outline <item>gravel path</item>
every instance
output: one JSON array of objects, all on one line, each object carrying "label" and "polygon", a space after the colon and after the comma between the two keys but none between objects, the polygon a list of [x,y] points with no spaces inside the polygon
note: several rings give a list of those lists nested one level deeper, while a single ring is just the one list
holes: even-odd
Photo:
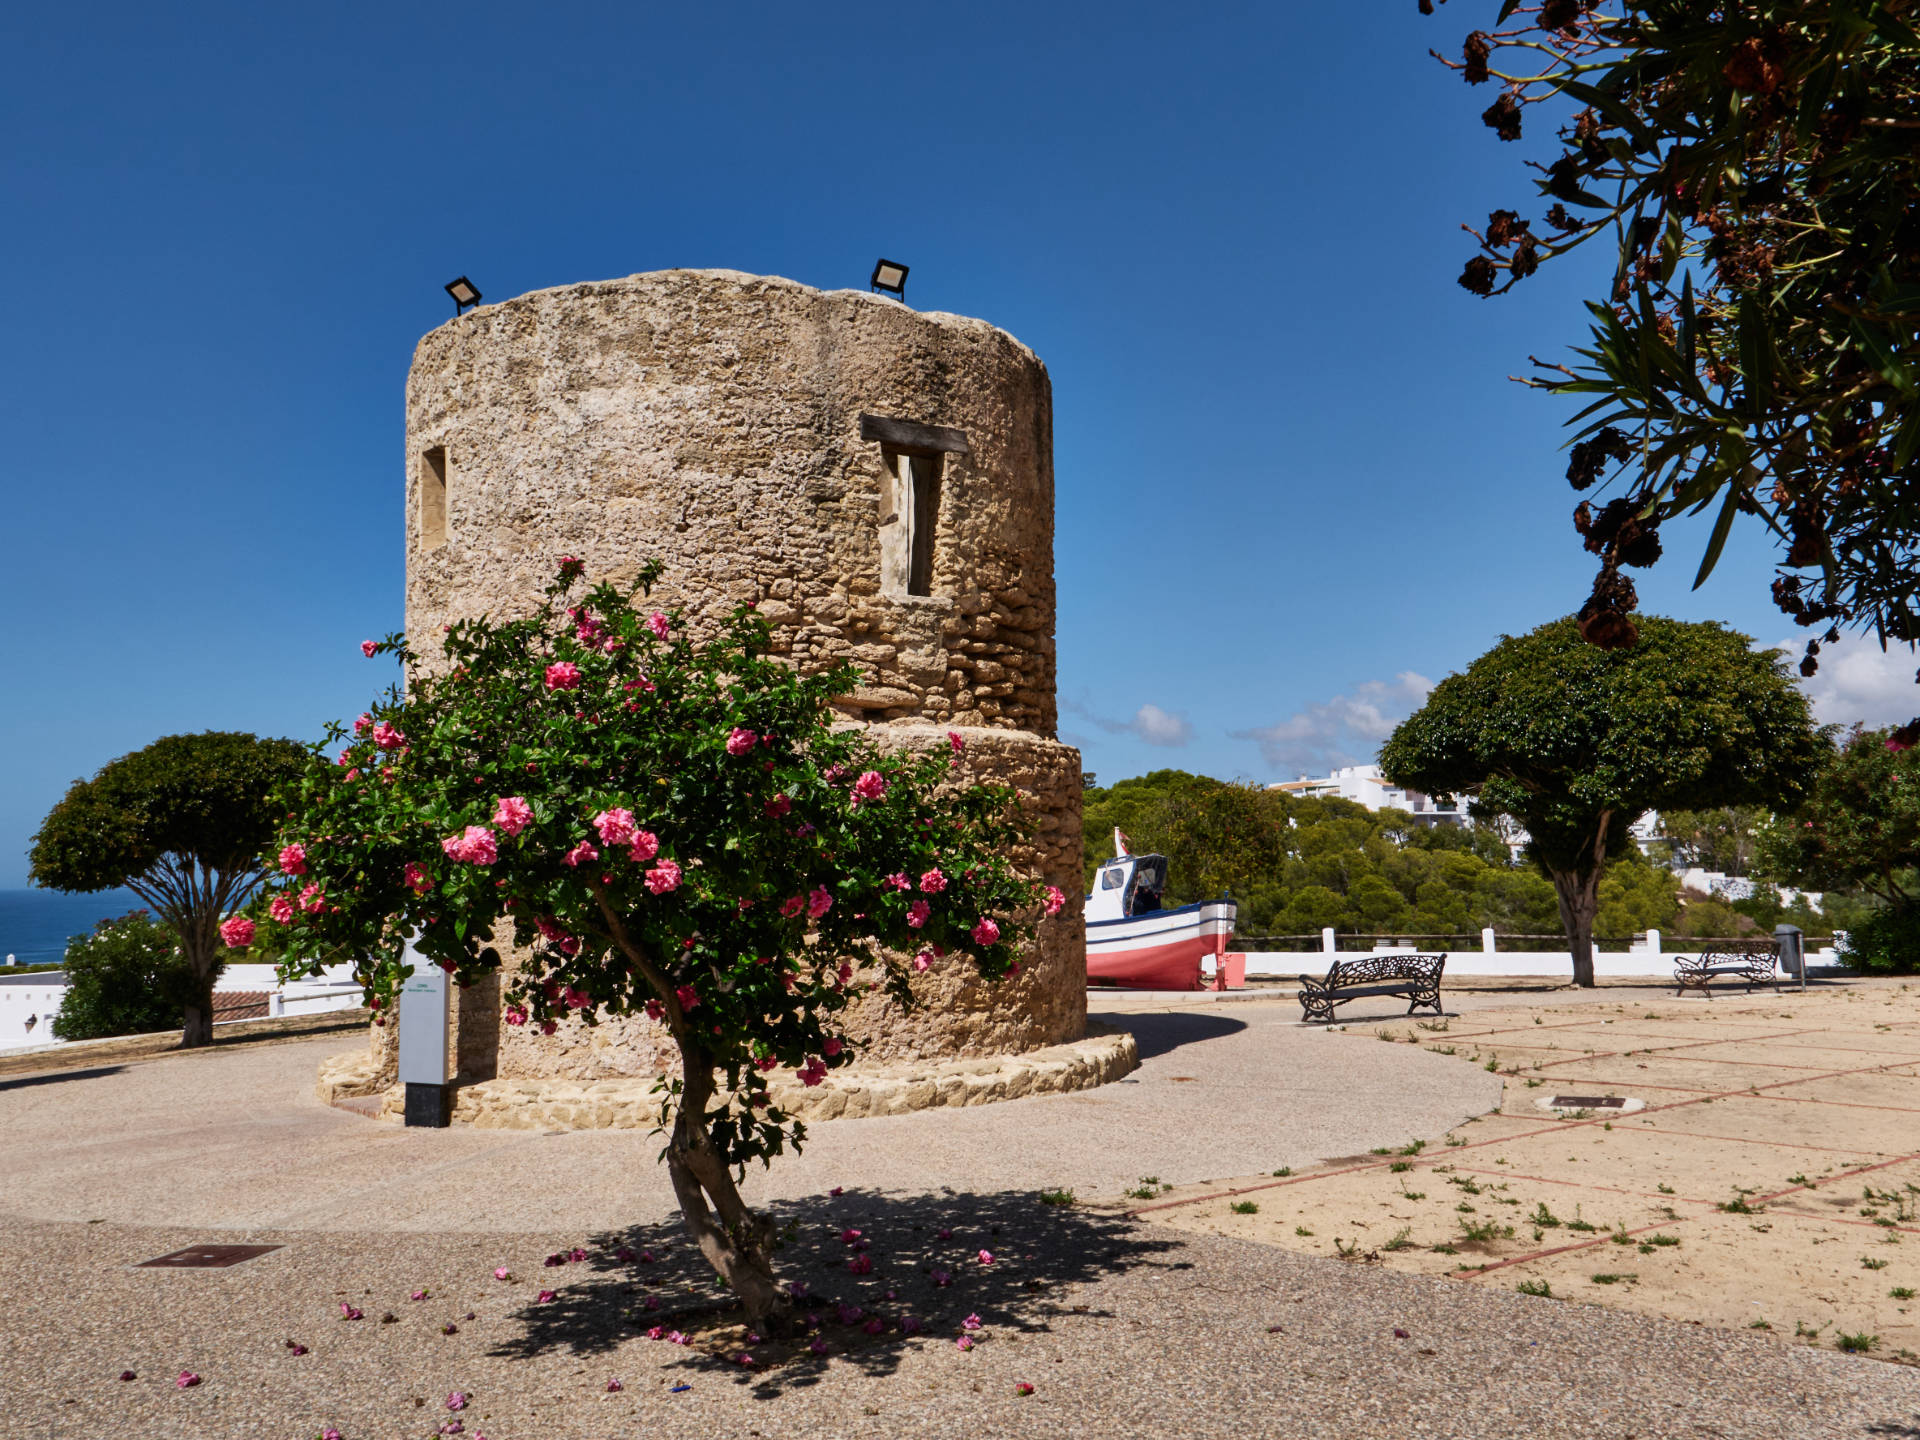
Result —
[{"label": "gravel path", "polygon": [[[792,1234],[782,1270],[811,1284],[825,1355],[746,1341],[679,1239],[646,1135],[405,1131],[320,1107],[307,1094],[322,1042],[0,1081],[1,1182],[0,1440],[108,1436],[309,1440],[330,1423],[351,1440],[430,1436],[450,1421],[490,1440],[602,1440],[614,1436],[1609,1436],[1920,1436],[1920,1381],[1910,1369],[1718,1331],[1306,1256],[1125,1219],[1109,1208],[1042,1205],[1042,1186],[1105,1197],[1145,1172],[1175,1183],[1346,1154],[1439,1131],[1498,1099],[1497,1079],[1455,1059],[1294,1026],[1287,1006],[1242,1002],[1129,1013],[1146,1058],[1136,1084],[1003,1105],[817,1126],[807,1152],[754,1184]],[[250,1240],[284,1247],[229,1270],[139,1269],[136,1263],[194,1242]],[[969,1353],[953,1344],[972,1313],[986,1338]],[[689,1333],[688,1347],[645,1338],[652,1324]],[[584,1260],[549,1268],[542,1258],[577,1245]],[[457,1415],[444,1407],[455,1389],[472,1398]],[[836,1303],[865,1312],[843,1326]]]}]

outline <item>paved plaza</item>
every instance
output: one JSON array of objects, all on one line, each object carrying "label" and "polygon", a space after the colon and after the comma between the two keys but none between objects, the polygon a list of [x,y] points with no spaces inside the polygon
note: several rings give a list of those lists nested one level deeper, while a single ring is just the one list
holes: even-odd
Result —
[{"label": "paved plaza", "polygon": [[[1296,1006],[1265,998],[1130,1000],[1096,996],[1103,1018],[1136,1032],[1144,1063],[1128,1081],[1077,1094],[815,1126],[804,1154],[749,1177],[750,1194],[790,1227],[782,1272],[809,1285],[825,1353],[785,1351],[743,1335],[681,1238],[651,1135],[400,1130],[312,1100],[314,1068],[340,1036],[0,1078],[7,1165],[0,1183],[8,1302],[0,1325],[1,1435],[204,1437],[427,1437],[449,1425],[495,1440],[630,1436],[999,1435],[1920,1436],[1920,1380],[1912,1368],[1683,1318],[1515,1294],[1512,1285],[1333,1259],[1231,1231],[1224,1197],[1145,1214],[1124,1193],[1152,1175],[1175,1201],[1223,1194],[1221,1178],[1388,1170],[1367,1152],[1431,1140],[1421,1166],[1448,1163],[1441,1137],[1505,1124],[1517,1079],[1404,1039],[1413,1026],[1380,1010],[1403,1043],[1381,1044],[1364,1013],[1345,1032],[1302,1029]],[[1651,1004],[1652,995],[1610,988],[1570,1006],[1567,992],[1452,995],[1455,1039],[1517,1023],[1567,1035],[1592,1007]],[[140,1269],[137,1262],[208,1241],[281,1246],[231,1269]],[[1065,1189],[1077,1204],[1044,1204],[1040,1193]]]}]

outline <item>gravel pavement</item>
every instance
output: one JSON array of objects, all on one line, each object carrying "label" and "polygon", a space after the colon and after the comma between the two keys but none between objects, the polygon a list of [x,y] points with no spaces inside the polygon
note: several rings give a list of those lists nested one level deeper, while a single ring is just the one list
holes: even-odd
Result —
[{"label": "gravel pavement", "polygon": [[[646,1135],[401,1130],[321,1107],[307,1095],[322,1042],[0,1081],[0,1217],[0,1440],[110,1436],[308,1440],[332,1424],[349,1440],[431,1436],[452,1423],[491,1440],[599,1440],[629,1436],[1220,1436],[1920,1436],[1920,1380],[1907,1368],[1715,1330],[1314,1257],[1128,1220],[1106,1206],[1045,1206],[1035,1192],[1051,1185],[1102,1198],[1147,1172],[1173,1183],[1309,1161],[1432,1134],[1498,1099],[1496,1079],[1453,1058],[1295,1027],[1283,1006],[1244,1002],[1128,1015],[1146,1057],[1136,1084],[968,1110],[817,1125],[806,1155],[754,1183],[790,1235],[782,1273],[807,1281],[822,1354],[747,1340],[679,1238]],[[284,1247],[227,1270],[142,1269],[137,1262],[195,1242],[251,1240]],[[689,1335],[690,1346],[645,1338],[652,1325]],[[955,1345],[970,1314],[981,1320],[975,1349]],[[549,1267],[543,1258],[579,1246],[583,1260]]]}]

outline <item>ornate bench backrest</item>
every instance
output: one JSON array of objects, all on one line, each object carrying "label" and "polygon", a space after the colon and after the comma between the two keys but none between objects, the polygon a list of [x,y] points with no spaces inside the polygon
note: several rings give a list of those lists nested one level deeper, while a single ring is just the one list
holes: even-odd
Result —
[{"label": "ornate bench backrest", "polygon": [[1750,943],[1733,945],[1702,952],[1695,968],[1704,969],[1717,966],[1771,972],[1776,968],[1778,956],[1777,941],[1756,941]]},{"label": "ornate bench backrest", "polygon": [[1336,960],[1330,968],[1325,983],[1328,988],[1400,980],[1434,983],[1439,979],[1447,956],[1443,954],[1412,954],[1408,953],[1361,956]]}]

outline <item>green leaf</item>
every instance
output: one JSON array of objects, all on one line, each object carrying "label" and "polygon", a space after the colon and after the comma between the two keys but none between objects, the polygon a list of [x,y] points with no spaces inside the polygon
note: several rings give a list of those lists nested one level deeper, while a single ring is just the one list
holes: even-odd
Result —
[{"label": "green leaf", "polygon": [[1742,491],[1737,480],[1730,479],[1726,486],[1726,495],[1692,587],[1696,591],[1706,580],[1717,563],[1731,528]]}]

